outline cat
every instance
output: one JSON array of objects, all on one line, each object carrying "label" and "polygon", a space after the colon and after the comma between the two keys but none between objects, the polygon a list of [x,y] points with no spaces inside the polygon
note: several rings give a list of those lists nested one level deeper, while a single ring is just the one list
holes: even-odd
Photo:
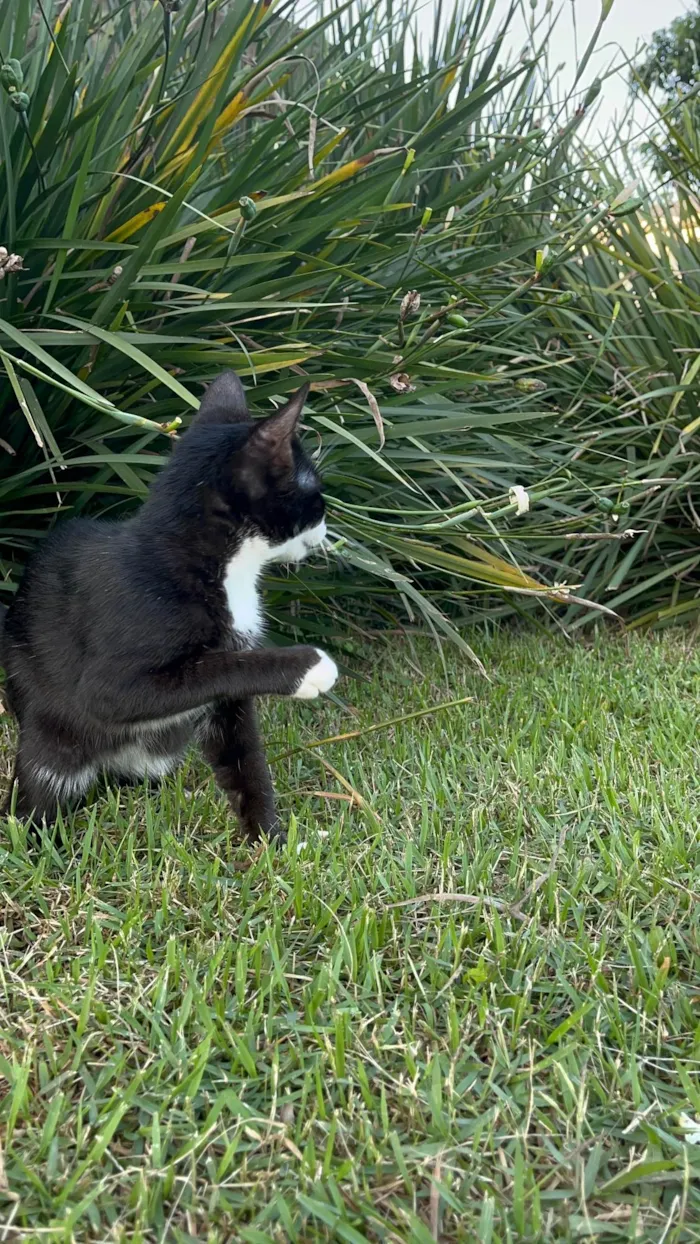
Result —
[{"label": "cat", "polygon": [[15,815],[51,825],[59,809],[82,800],[102,772],[129,782],[160,778],[178,766],[192,740],[196,740],[249,837],[280,835],[273,789],[256,719],[255,698],[266,694],[311,699],[334,686],[338,673],[334,660],[314,646],[262,649],[263,619],[258,581],[266,564],[299,561],[321,544],[327,531],[320,476],[296,435],[309,385],[268,417],[252,420],[239,377],[227,371],[207,388],[199,409],[137,513],[121,522],[75,517],[57,525],[31,557],[2,624],[0,659],[6,671],[5,699],[20,728],[15,771]]}]

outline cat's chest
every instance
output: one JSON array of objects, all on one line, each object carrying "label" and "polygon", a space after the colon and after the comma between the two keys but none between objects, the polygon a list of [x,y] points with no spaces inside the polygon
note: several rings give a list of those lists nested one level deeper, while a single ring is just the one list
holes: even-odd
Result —
[{"label": "cat's chest", "polygon": [[252,644],[256,643],[263,634],[264,624],[259,582],[261,567],[260,560],[252,555],[248,549],[244,548],[234,555],[226,565],[223,584],[232,630],[245,641]]}]

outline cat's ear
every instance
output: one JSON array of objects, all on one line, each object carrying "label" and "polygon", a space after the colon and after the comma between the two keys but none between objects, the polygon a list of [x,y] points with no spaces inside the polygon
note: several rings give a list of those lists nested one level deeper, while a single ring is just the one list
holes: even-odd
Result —
[{"label": "cat's ear", "polygon": [[310,386],[308,382],[292,396],[290,400],[273,414],[256,423],[249,441],[249,448],[261,456],[268,465],[283,467],[291,466],[293,459],[292,446]]},{"label": "cat's ear", "polygon": [[229,424],[249,421],[250,417],[243,385],[236,374],[230,370],[222,373],[206,390],[195,419],[199,425]]}]

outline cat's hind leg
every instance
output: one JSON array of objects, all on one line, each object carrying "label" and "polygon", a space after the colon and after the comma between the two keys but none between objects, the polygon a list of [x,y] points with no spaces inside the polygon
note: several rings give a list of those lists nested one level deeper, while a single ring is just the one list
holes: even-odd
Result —
[{"label": "cat's hind leg", "polygon": [[[91,764],[76,756],[66,756],[56,748],[55,740],[45,735],[40,728],[23,726],[20,730],[19,743],[14,778],[16,789],[15,814],[22,819],[30,819],[39,824],[43,821],[50,825],[55,821],[59,806],[68,810],[86,793],[94,781],[97,771],[96,765]],[[6,811],[12,807],[12,788],[8,800]]]},{"label": "cat's hind leg", "polygon": [[281,830],[275,806],[274,792],[260,735],[253,700],[222,700],[213,711],[201,733],[203,755],[212,766],[217,783],[227,796],[247,836],[253,840],[263,833],[270,838],[279,837]]}]

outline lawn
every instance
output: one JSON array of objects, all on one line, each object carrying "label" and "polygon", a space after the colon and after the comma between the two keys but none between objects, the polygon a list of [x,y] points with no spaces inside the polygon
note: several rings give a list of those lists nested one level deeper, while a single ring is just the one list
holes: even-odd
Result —
[{"label": "lawn", "polygon": [[[700,1146],[693,1147],[692,1119],[700,1118],[700,761],[697,726],[700,659],[687,635],[576,644],[532,633],[477,638],[493,679],[487,683],[450,648],[441,658],[428,644],[379,643],[364,678],[339,684],[348,706],[274,704],[268,718],[269,749],[290,834],[285,849],[259,852],[240,845],[213,784],[196,763],[157,793],[113,791],[40,845],[12,822],[0,828],[0,859],[4,912],[0,934],[0,1074],[8,1079],[0,1106],[0,1240],[387,1241],[700,1240]],[[468,702],[375,730],[375,724],[468,696]],[[309,750],[312,740],[356,729],[361,735]]]}]

